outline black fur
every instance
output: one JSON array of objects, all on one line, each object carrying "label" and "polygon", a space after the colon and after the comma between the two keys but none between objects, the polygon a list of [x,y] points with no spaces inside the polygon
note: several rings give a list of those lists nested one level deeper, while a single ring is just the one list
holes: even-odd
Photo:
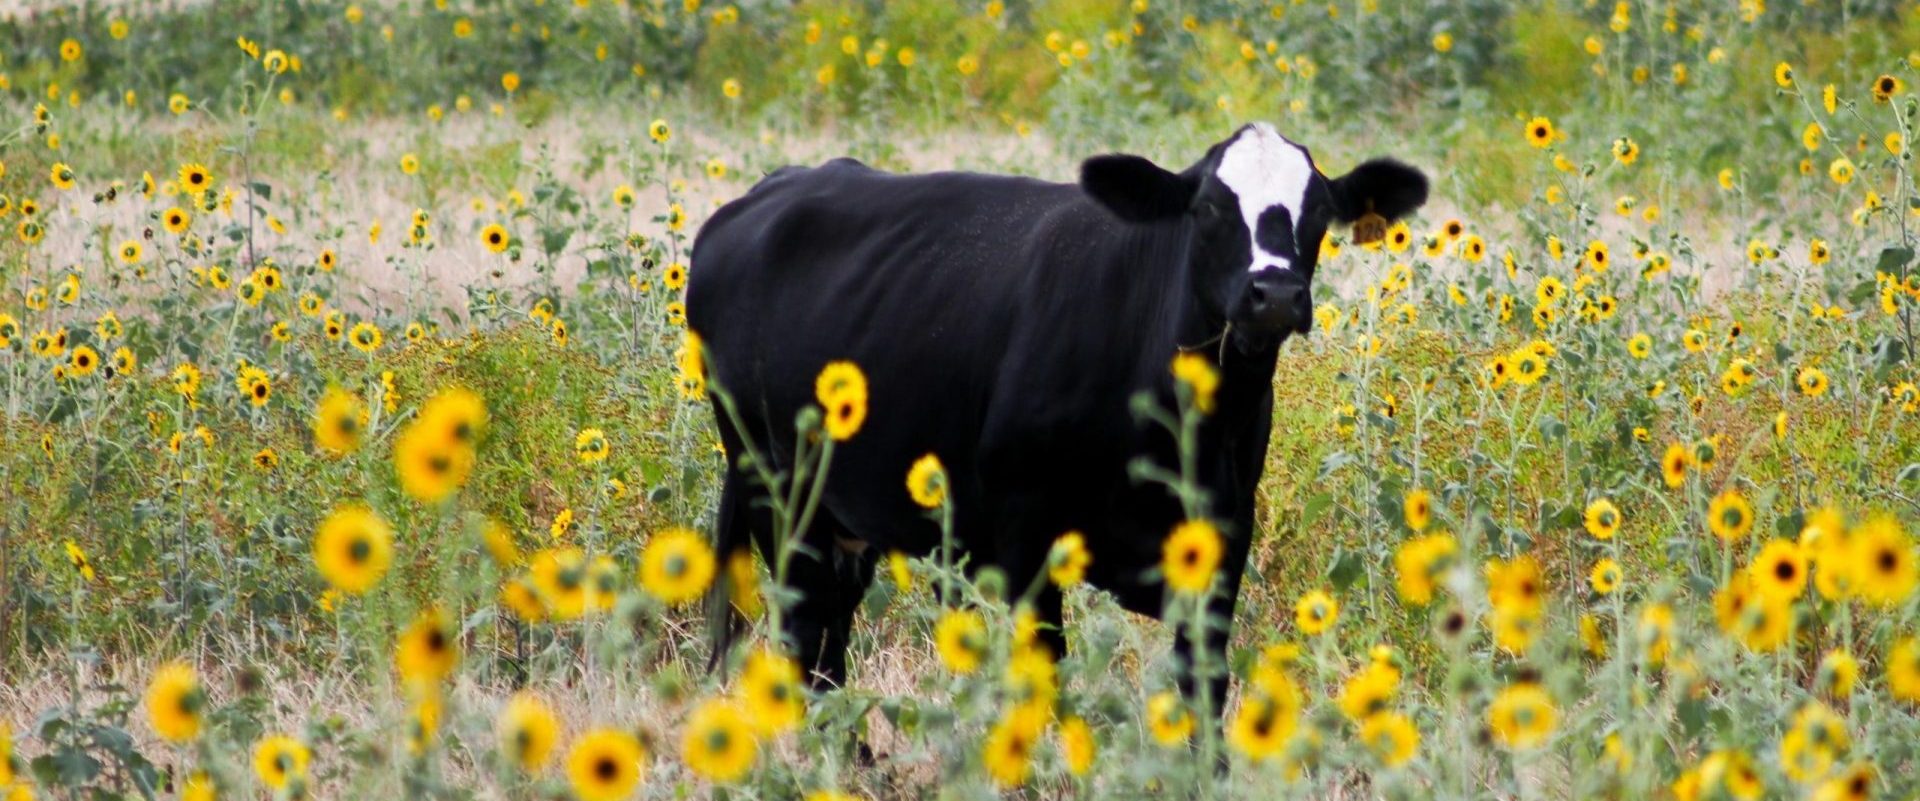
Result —
[{"label": "black fur", "polygon": [[[1128,405],[1142,391],[1166,409],[1176,405],[1168,364],[1185,347],[1215,362],[1222,376],[1213,411],[1199,427],[1196,469],[1227,543],[1212,614],[1230,621],[1255,527],[1253,498],[1271,434],[1274,364],[1285,337],[1307,329],[1307,287],[1335,199],[1367,195],[1380,211],[1407,211],[1425,195],[1425,179],[1403,167],[1367,167],[1332,184],[1318,176],[1286,250],[1296,256],[1293,269],[1259,276],[1261,291],[1285,290],[1300,303],[1253,316],[1252,239],[1229,191],[1210,175],[1220,147],[1177,174],[1135,156],[1098,156],[1084,163],[1079,185],[966,173],[895,176],[850,160],[778,171],[714,214],[696,238],[687,298],[690,325],[708,343],[712,381],[734,397],[746,430],[717,414],[725,452],[738,456],[747,437],[790,475],[796,412],[814,402],[814,377],[830,360],[852,360],[869,379],[869,412],[861,431],[837,448],[821,507],[791,568],[790,584],[804,596],[785,631],[817,684],[844,682],[849,626],[879,553],[929,553],[941,539],[936,522],[910,500],[904,482],[910,465],[925,453],[936,453],[948,469],[957,540],[973,565],[996,565],[1021,589],[1043,574],[1050,544],[1064,531],[1081,530],[1092,556],[1088,579],[1137,613],[1158,616],[1164,608],[1163,585],[1151,576],[1168,534],[1185,513],[1164,487],[1133,482],[1127,466],[1141,457],[1168,468],[1177,464],[1173,441],[1163,430],[1137,423]],[[717,551],[771,544],[767,510],[747,474],[730,467],[718,518]],[[1036,603],[1049,643],[1060,653],[1059,594],[1048,585]],[[1183,656],[1199,644],[1220,656],[1228,632],[1215,627],[1202,644],[1190,643],[1184,626],[1176,641]],[[864,543],[863,558],[849,560],[844,543]],[[1387,185],[1395,178],[1419,181],[1415,190]]]}]

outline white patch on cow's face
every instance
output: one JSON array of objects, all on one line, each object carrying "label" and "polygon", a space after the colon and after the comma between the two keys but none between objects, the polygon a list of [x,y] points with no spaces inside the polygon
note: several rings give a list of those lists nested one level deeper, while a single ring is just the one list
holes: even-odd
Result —
[{"label": "white patch on cow's face", "polygon": [[1277,205],[1286,208],[1297,235],[1308,187],[1315,168],[1305,151],[1276,132],[1271,125],[1261,122],[1246,128],[1225,150],[1216,169],[1217,178],[1236,194],[1252,247],[1253,259],[1248,269],[1254,271],[1272,267],[1292,269],[1292,255],[1267,252],[1261,248],[1258,239],[1258,221],[1264,210]]}]

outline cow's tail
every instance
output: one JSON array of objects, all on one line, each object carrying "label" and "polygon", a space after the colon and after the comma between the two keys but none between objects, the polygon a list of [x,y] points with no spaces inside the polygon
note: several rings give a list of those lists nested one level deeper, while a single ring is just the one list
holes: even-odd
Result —
[{"label": "cow's tail", "polygon": [[749,496],[744,478],[736,470],[728,469],[720,500],[714,535],[714,551],[719,562],[719,568],[705,603],[711,649],[707,667],[708,673],[723,672],[734,641],[748,622],[733,602],[735,575],[735,560],[743,556],[751,560],[747,505]]}]

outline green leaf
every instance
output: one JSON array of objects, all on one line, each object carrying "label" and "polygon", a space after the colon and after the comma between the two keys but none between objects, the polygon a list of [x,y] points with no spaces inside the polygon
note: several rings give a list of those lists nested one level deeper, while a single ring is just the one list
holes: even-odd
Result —
[{"label": "green leaf", "polygon": [[1899,271],[1913,260],[1914,252],[1911,248],[1896,246],[1888,246],[1881,251],[1875,267],[1876,272],[1894,273]]},{"label": "green leaf", "polygon": [[272,201],[272,189],[270,185],[263,181],[256,181],[247,185],[258,196],[263,199]]},{"label": "green leaf", "polygon": [[1337,451],[1323,458],[1319,470],[1318,479],[1324,480],[1341,468],[1356,461],[1356,457],[1343,451]]},{"label": "green leaf", "polygon": [[1343,591],[1356,582],[1364,570],[1360,554],[1339,547],[1335,550],[1332,563],[1328,570],[1328,577],[1335,590]]},{"label": "green leaf", "polygon": [[1310,528],[1332,507],[1333,501],[1330,493],[1322,492],[1308,499],[1302,511],[1301,528]]}]

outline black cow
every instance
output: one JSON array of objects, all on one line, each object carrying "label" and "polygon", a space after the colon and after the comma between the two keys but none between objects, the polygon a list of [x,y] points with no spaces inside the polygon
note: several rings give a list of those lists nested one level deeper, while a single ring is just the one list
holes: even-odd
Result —
[{"label": "black cow", "polygon": [[[1152,573],[1183,510],[1165,486],[1131,481],[1128,463],[1143,455],[1168,468],[1176,464],[1173,438],[1130,414],[1130,398],[1146,390],[1166,409],[1176,404],[1169,364],[1182,349],[1203,354],[1219,368],[1216,407],[1199,428],[1197,471],[1227,542],[1211,613],[1230,621],[1254,530],[1254,495],[1270,436],[1275,362],[1283,340],[1311,328],[1310,284],[1329,224],[1402,217],[1426,201],[1427,181],[1419,171],[1393,160],[1370,160],[1339,179],[1321,175],[1307,151],[1263,123],[1245,126],[1182,172],[1168,171],[1137,155],[1103,155],[1083,162],[1079,185],[972,173],[888,174],[849,159],[778,170],[712,216],[695,241],[687,303],[689,324],[707,343],[713,380],[733,396],[753,442],[790,471],[797,411],[814,402],[814,378],[829,361],[852,360],[869,379],[870,410],[861,430],[836,451],[820,512],[803,539],[816,558],[795,557],[788,584],[802,593],[787,630],[816,684],[844,681],[848,632],[880,552],[928,553],[940,543],[939,527],[909,498],[904,479],[916,458],[932,452],[946,465],[957,541],[976,565],[997,565],[1018,589],[1043,572],[1051,544],[1062,532],[1081,530],[1092,559],[1087,578],[1137,613],[1159,616],[1165,589]],[[735,464],[727,473],[717,520],[717,545],[723,555],[753,539],[767,554],[771,525],[757,485]],[[1058,656],[1059,593],[1048,586],[1036,609]],[[741,434],[723,411],[716,416],[727,454],[741,454]],[[1203,647],[1222,652],[1227,633],[1216,629]],[[1184,664],[1193,649],[1183,628],[1176,647]]]}]

